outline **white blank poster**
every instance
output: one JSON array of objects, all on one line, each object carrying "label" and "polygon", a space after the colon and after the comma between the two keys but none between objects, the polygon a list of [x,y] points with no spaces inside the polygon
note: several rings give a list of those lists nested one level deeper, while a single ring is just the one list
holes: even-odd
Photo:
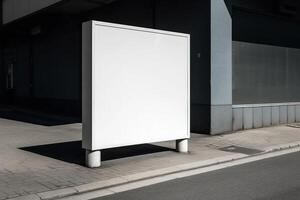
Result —
[{"label": "white blank poster", "polygon": [[83,148],[91,150],[97,150],[115,147],[180,139],[190,138],[189,123],[189,60],[190,56],[189,49],[190,42],[189,35],[164,31],[93,21],[83,23]]}]

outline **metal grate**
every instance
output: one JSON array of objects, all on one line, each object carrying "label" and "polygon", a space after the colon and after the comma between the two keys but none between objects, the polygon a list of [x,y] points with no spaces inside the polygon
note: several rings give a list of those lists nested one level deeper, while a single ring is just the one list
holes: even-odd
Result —
[{"label": "metal grate", "polygon": [[219,150],[228,152],[239,153],[250,155],[259,154],[257,153],[262,153],[263,151],[255,149],[248,148],[237,146],[232,145],[230,146],[219,148]]}]

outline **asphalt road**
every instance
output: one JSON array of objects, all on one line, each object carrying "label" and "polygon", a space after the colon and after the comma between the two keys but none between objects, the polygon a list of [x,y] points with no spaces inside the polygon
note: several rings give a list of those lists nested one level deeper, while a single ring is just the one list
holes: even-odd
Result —
[{"label": "asphalt road", "polygon": [[96,200],[300,200],[300,152],[298,153],[290,154],[283,156],[259,161],[247,164],[224,169],[194,176],[180,179],[121,193],[114,195],[99,198]]}]

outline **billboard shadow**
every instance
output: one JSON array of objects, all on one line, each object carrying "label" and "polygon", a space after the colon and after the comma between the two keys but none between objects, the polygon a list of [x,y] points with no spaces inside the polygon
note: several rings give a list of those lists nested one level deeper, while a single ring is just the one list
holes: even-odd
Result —
[{"label": "billboard shadow", "polygon": [[[74,142],[69,142],[50,144],[19,148],[22,150],[37,154],[59,160],[70,163],[85,166],[85,150],[81,148],[82,142],[80,141],[72,141]],[[101,150],[102,161],[106,161],[124,158],[137,156],[156,153],[170,151],[174,151],[173,149],[150,144],[143,144],[141,145],[137,145],[122,147]]]}]

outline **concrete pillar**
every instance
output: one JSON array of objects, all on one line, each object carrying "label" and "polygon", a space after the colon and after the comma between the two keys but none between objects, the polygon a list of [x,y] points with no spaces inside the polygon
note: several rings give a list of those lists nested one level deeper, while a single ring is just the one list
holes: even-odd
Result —
[{"label": "concrete pillar", "polygon": [[100,150],[96,151],[86,150],[86,166],[90,168],[96,168],[101,166],[101,152]]},{"label": "concrete pillar", "polygon": [[232,131],[232,19],[228,8],[223,0],[211,0],[211,123],[210,134],[217,134]]},{"label": "concrete pillar", "polygon": [[176,148],[177,152],[184,153],[188,153],[188,139],[182,139],[180,140],[176,140]]}]

